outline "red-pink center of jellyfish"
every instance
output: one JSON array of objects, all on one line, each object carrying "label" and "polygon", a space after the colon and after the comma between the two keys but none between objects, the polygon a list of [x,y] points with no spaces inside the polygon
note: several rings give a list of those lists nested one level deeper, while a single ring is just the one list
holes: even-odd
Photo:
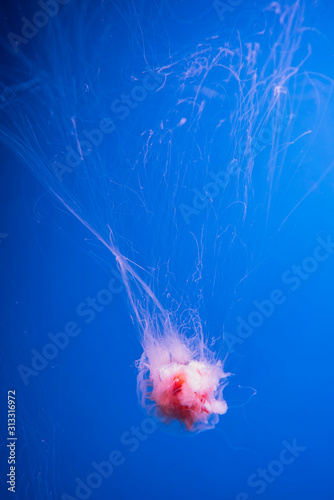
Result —
[{"label": "red-pink center of jellyfish", "polygon": [[227,379],[232,374],[224,372],[223,364],[207,346],[200,331],[191,337],[187,337],[177,329],[172,327],[169,318],[163,328],[154,328],[151,324],[147,323],[143,339],[143,353],[138,363],[137,391],[140,402],[150,415],[154,415],[166,424],[176,421],[180,422],[187,431],[198,432],[213,428],[219,419],[219,415],[225,414],[228,408],[223,396],[223,390],[227,383]]},{"label": "red-pink center of jellyfish", "polygon": [[168,363],[160,368],[152,381],[153,385],[151,399],[155,401],[163,417],[172,420],[176,419],[185,425],[187,430],[193,430],[195,424],[208,423],[208,419],[212,414],[221,415],[227,412],[227,405],[225,401],[216,399],[217,391],[222,375],[226,376],[219,365],[213,366],[209,365],[203,362],[193,360],[186,364],[182,364],[175,362]]}]

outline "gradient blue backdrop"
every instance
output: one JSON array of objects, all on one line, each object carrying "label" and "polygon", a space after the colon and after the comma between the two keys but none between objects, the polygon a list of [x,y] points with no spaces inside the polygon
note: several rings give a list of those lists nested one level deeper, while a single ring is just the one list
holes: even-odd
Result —
[{"label": "gradient blue backdrop", "polygon": [[[218,500],[275,499],[332,500],[334,495],[333,476],[333,294],[334,254],[306,279],[295,292],[286,292],[287,300],[253,335],[237,348],[238,356],[231,356],[231,365],[245,385],[255,388],[258,393],[245,405],[232,407],[214,430],[194,436],[171,435],[160,429],[124,445],[124,434],[145,423],[146,415],[137,403],[135,360],[142,355],[137,333],[130,319],[124,291],[114,295],[112,302],[88,324],[76,312],[79,304],[106,287],[111,275],[103,263],[106,255],[83,227],[60,207],[13,155],[1,147],[1,224],[0,228],[1,312],[1,498],[40,499],[61,499],[65,493],[75,498],[76,477],[85,482],[94,469],[92,463],[105,461],[113,450],[119,450],[125,460],[86,498],[128,500],[207,499]],[[263,252],[266,258],[249,286],[244,315],[253,310],[252,301],[266,299],[274,288],[283,288],[281,274],[313,254],[318,238],[334,237],[334,176],[330,172],[293,214],[273,243],[267,242]],[[220,20],[211,2],[160,2],[171,44],[181,50],[218,27]],[[306,1],[306,23],[322,35],[308,35],[313,49],[315,70],[333,77],[333,33],[334,3]],[[321,131],[304,162],[303,185],[290,185],[291,192],[303,195],[333,161],[333,101],[321,122]],[[48,333],[61,332],[69,321],[76,321],[82,330],[38,375],[30,377],[26,386],[17,370],[19,364],[30,365],[32,349],[41,350],[48,341]],[[6,493],[6,407],[7,389],[17,390],[17,495]],[[247,482],[250,476],[279,457],[285,442],[295,441],[306,449],[259,495]],[[266,3],[243,0],[225,19],[225,29],[233,31],[242,23],[249,25]],[[121,9],[115,9],[121,37],[128,38],[127,25]],[[137,8],[143,17],[149,9],[149,3],[137,1]],[[123,59],[121,49],[118,63],[136,67],[136,60]],[[8,12],[7,22],[15,23],[14,12]],[[34,2],[26,2],[27,12],[36,8]],[[282,193],[282,213],[289,193]],[[307,117],[307,101],[302,110]]]}]

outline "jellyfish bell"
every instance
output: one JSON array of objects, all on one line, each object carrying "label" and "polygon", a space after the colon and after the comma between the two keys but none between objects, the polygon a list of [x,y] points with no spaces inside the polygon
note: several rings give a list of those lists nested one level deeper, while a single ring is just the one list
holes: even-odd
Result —
[{"label": "jellyfish bell", "polygon": [[228,407],[223,395],[223,390],[230,374],[224,372],[223,365],[205,345],[201,336],[196,334],[191,340],[178,331],[174,329],[160,338],[150,332],[146,332],[143,345],[144,350],[138,364],[137,391],[142,406],[146,409],[147,413],[154,416],[167,425],[178,422],[182,429],[191,432],[198,432],[212,428],[219,421],[219,416],[227,412]]},{"label": "jellyfish bell", "polygon": [[175,419],[184,424],[185,428],[190,431],[195,430],[197,426],[208,426],[211,415],[221,415],[227,412],[227,405],[225,401],[216,399],[216,395],[219,383],[224,374],[220,372],[220,368],[219,364],[213,367],[202,362],[195,361],[191,361],[187,364],[183,364],[172,362],[167,365],[163,365],[157,373],[152,374],[152,392],[150,397],[155,401],[164,420],[166,421]]}]

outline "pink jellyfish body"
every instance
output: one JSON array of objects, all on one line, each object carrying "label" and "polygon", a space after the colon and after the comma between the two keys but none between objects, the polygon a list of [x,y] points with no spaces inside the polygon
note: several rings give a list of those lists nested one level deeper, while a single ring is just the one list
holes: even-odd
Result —
[{"label": "pink jellyfish body", "polygon": [[144,351],[139,363],[138,386],[138,392],[141,403],[147,410],[149,414],[153,414],[166,424],[176,420],[180,422],[187,431],[201,431],[212,427],[218,422],[218,416],[226,413],[228,407],[222,393],[229,373],[224,372],[221,361],[215,360],[213,354],[205,345],[200,336],[196,336],[191,339],[186,338],[173,329],[167,336],[157,338],[151,334],[146,334],[144,340]]}]

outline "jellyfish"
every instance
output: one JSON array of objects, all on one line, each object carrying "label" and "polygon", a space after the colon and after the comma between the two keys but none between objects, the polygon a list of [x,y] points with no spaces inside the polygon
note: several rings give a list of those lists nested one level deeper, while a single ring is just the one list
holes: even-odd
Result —
[{"label": "jellyfish", "polygon": [[[261,260],[261,247],[268,227],[274,223],[270,217],[272,206],[277,206],[278,184],[289,180],[295,172],[285,173],[287,153],[291,144],[302,142],[309,131],[294,128],[299,103],[294,94],[299,79],[308,78],[302,66],[311,55],[309,45],[300,43],[306,31],[303,27],[303,6],[299,3],[265,3],[259,14],[260,29],[244,38],[241,30],[230,33],[219,19],[199,30],[194,46],[171,50],[171,33],[166,33],[159,50],[152,45],[158,25],[164,30],[159,11],[152,8],[147,19],[137,16],[136,5],[74,0],[63,4],[54,15],[49,13],[48,24],[35,30],[31,37],[10,33],[7,46],[13,70],[3,73],[0,104],[2,118],[1,141],[15,153],[60,204],[81,223],[106,251],[104,259],[108,266],[117,266],[125,286],[130,314],[139,336],[142,353],[137,363],[137,389],[139,401],[148,413],[168,425],[175,422],[187,433],[213,428],[230,405],[224,394],[232,375],[226,367],[229,355],[224,323],[233,310],[238,288],[256,264],[251,260],[254,254]],[[122,29],[127,35],[121,47],[115,43],[115,36],[122,40]],[[127,65],[127,50],[131,54],[132,68]],[[120,8],[122,17],[115,17]]]},{"label": "jellyfish", "polygon": [[138,365],[138,392],[142,406],[146,408],[149,414],[158,415],[161,420],[166,423],[176,420],[183,424],[187,430],[191,431],[209,428],[217,421],[217,416],[226,413],[227,405],[221,393],[228,374],[224,372],[221,362],[211,359],[203,352],[197,353],[198,346],[202,349],[204,344],[196,339],[195,345],[191,345],[188,338],[183,337],[179,332],[170,329],[170,325],[166,325],[167,331],[158,338],[155,331],[153,335],[149,330],[144,334],[143,353]]}]

